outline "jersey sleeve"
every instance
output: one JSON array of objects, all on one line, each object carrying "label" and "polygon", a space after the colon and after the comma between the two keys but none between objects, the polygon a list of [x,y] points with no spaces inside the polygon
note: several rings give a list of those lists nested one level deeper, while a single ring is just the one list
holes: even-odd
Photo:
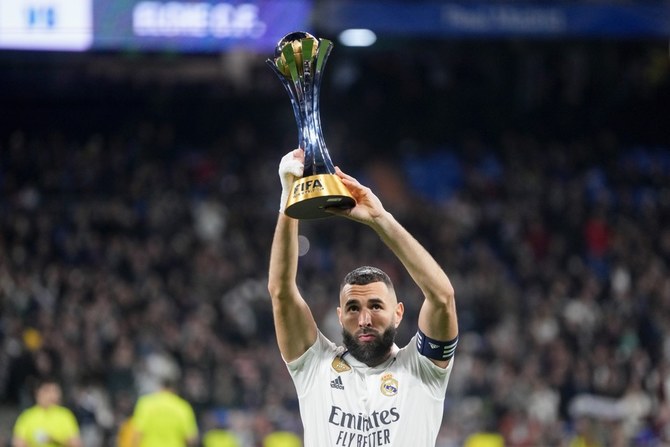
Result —
[{"label": "jersey sleeve", "polygon": [[192,406],[186,400],[182,400],[184,407],[184,425],[185,435],[186,439],[190,439],[198,437],[198,428],[195,414]]},{"label": "jersey sleeve", "polygon": [[66,440],[68,440],[78,436],[80,432],[78,423],[74,414],[69,409],[63,408],[62,415],[62,426],[63,434]]},{"label": "jersey sleeve", "polygon": [[138,399],[132,417],[132,421],[134,428],[138,431],[143,432],[146,428],[147,414],[149,413],[145,411],[146,405],[146,400],[144,396],[143,396]]},{"label": "jersey sleeve", "polygon": [[27,422],[29,418],[28,412],[24,411],[19,416],[16,421],[13,431],[13,436],[20,439],[27,441],[29,437],[28,428],[28,424]]},{"label": "jersey sleeve", "polygon": [[428,358],[420,354],[416,347],[416,336],[415,334],[399,356],[404,357],[403,361],[412,372],[414,374],[419,377],[421,381],[428,389],[431,395],[440,397],[444,396],[452,369],[453,369],[454,357],[450,359],[449,365],[445,368],[438,367]]},{"label": "jersey sleeve", "polygon": [[316,342],[304,353],[299,358],[287,363],[287,367],[294,382],[298,397],[304,396],[315,382],[315,378],[319,370],[325,362],[331,361],[337,352],[337,346],[333,343],[318,330]]}]

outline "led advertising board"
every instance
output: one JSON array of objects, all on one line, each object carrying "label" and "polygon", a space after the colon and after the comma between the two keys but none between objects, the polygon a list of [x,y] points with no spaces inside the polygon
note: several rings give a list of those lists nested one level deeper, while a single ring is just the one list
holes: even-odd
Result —
[{"label": "led advertising board", "polygon": [[92,0],[0,0],[0,48],[9,49],[82,51],[90,49],[93,39]]},{"label": "led advertising board", "polygon": [[96,2],[94,16],[95,32],[94,48],[116,49],[120,48],[162,51],[166,50],[202,52],[218,52],[235,47],[264,51],[274,48],[277,42],[287,33],[307,27],[311,5],[308,1],[298,0],[272,1],[268,0],[244,1],[220,0],[180,1],[128,0]]},{"label": "led advertising board", "polygon": [[312,0],[181,0],[0,0],[0,49],[76,51],[95,50],[134,50],[196,52],[221,52],[235,47],[268,52],[287,33],[308,28]]}]

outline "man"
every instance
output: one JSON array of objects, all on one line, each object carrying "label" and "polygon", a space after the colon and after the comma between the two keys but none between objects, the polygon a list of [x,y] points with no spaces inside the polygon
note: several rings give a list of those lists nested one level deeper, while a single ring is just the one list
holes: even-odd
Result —
[{"label": "man", "polygon": [[60,405],[62,394],[60,386],[56,380],[46,377],[38,382],[35,392],[35,405],[23,411],[19,416],[14,427],[12,443],[12,447],[59,447],[63,446],[72,447],[81,447],[78,424],[74,415],[70,410]]},{"label": "man", "polygon": [[195,415],[191,405],[175,393],[176,387],[175,383],[169,379],[164,379],[160,390],[140,397],[137,402],[132,418],[131,425],[135,433],[134,442],[135,447],[183,447],[196,445],[198,438],[198,430]]},{"label": "man", "polygon": [[372,228],[402,263],[425,297],[418,317],[418,331],[407,346],[400,349],[394,344],[395,332],[403,317],[404,305],[398,301],[390,278],[378,268],[361,267],[348,274],[341,285],[337,314],[342,327],[344,347],[337,347],[319,331],[309,307],[301,295],[296,282],[298,259],[298,222],[283,213],[290,186],[295,178],[302,176],[304,151],[297,149],[284,156],[278,170],[283,188],[281,205],[271,250],[268,288],[271,296],[278,346],[296,386],[304,429],[305,446],[433,447],[441,424],[444,396],[453,364],[452,359],[458,338],[458,331],[453,288],[447,276],[430,254],[394,219],[371,190],[337,168],[336,172],[356,201],[356,206],[348,210],[332,209],[332,213],[360,222]]}]

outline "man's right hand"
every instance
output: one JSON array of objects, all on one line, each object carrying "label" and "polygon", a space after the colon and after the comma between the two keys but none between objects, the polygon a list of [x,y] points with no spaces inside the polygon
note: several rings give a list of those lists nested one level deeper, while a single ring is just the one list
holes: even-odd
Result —
[{"label": "man's right hand", "polygon": [[288,200],[293,182],[298,178],[302,177],[304,169],[304,149],[299,148],[290,152],[283,156],[280,162],[278,172],[282,187],[279,212],[284,213],[286,204]]}]

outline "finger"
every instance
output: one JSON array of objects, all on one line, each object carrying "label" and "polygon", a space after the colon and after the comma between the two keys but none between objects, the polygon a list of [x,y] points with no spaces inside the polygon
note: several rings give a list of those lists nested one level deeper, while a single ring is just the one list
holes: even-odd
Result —
[{"label": "finger", "polygon": [[304,150],[300,148],[297,148],[291,152],[292,159],[300,163],[301,165],[304,164],[305,158]]},{"label": "finger", "polygon": [[354,182],[358,183],[358,182],[354,177],[343,172],[340,168],[336,166],[335,168],[336,172],[341,178],[349,180],[352,182]]},{"label": "finger", "polygon": [[341,182],[349,189],[352,189],[359,190],[363,188],[363,185],[354,178],[352,177],[349,176],[345,177],[340,177]]},{"label": "finger", "polygon": [[301,177],[303,175],[304,167],[302,162],[298,160],[293,160],[286,164],[286,171],[293,175],[297,177]]},{"label": "finger", "polygon": [[299,154],[297,149],[289,152],[285,154],[282,158],[280,162],[280,164],[285,163],[283,164],[288,163],[298,159],[297,155],[295,154]]},{"label": "finger", "polygon": [[303,161],[295,156],[296,150],[290,152],[283,156],[280,162],[279,171],[280,175],[290,174],[294,176],[298,177],[302,176],[304,168]]}]

